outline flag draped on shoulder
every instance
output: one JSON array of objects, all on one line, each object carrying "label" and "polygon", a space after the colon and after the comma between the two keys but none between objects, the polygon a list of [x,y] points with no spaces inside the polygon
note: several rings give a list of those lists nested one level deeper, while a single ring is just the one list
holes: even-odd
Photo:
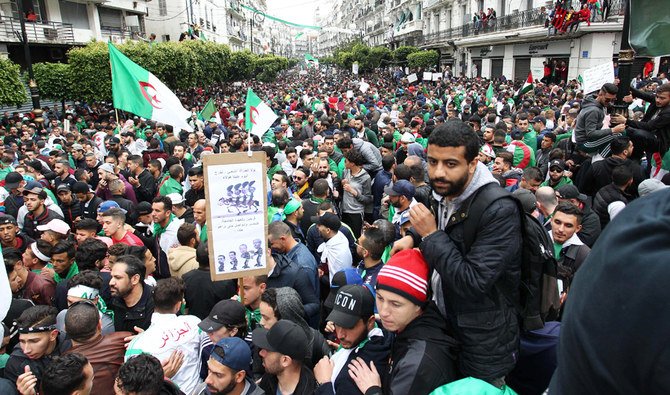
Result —
[{"label": "flag draped on shoulder", "polygon": [[515,93],[515,98],[518,98],[522,96],[530,91],[534,89],[533,81],[533,77],[531,72],[529,72],[528,76],[522,87]]},{"label": "flag draped on shoulder", "polygon": [[249,88],[246,96],[245,117],[245,129],[250,133],[262,137],[277,118],[277,116],[267,104],[265,103]]},{"label": "flag draped on shoulder", "polygon": [[181,129],[192,131],[191,126],[186,122],[191,113],[183,107],[180,101],[174,93],[151,73],[133,62],[116,48],[112,43],[108,43],[112,78],[112,89],[113,103],[115,108],[130,112],[141,117],[174,126],[176,133]]}]

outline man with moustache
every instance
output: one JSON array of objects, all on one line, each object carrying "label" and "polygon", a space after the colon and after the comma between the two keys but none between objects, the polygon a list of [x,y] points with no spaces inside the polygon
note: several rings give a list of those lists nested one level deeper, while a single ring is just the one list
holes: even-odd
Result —
[{"label": "man with moustache", "polygon": [[131,255],[123,255],[118,258],[112,268],[110,283],[109,282],[112,299],[109,305],[114,312],[114,325],[116,331],[127,331],[137,333],[137,328],[146,329],[150,326],[154,305],[152,294],[152,288],[144,282],[146,267],[140,259]]},{"label": "man with moustache", "polygon": [[[483,164],[478,162],[479,140],[475,132],[463,122],[453,120],[437,127],[429,137],[427,155],[428,171],[433,192],[432,211],[420,203],[410,209],[411,234],[395,242],[393,252],[418,246],[432,270],[433,299],[444,317],[449,317],[448,326],[461,347],[458,367],[463,374],[486,381],[499,388],[503,386],[505,377],[516,365],[519,340],[519,323],[514,303],[519,303],[518,285],[520,281],[522,234],[519,206],[507,195],[492,202],[482,213],[470,247],[464,244],[465,221],[473,204],[479,199],[486,199],[488,194],[498,193],[500,185]],[[505,297],[501,297],[499,289],[505,290]]]}]

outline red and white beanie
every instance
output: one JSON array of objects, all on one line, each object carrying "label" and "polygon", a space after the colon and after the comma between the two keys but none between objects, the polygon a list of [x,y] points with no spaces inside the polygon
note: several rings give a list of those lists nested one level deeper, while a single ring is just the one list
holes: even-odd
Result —
[{"label": "red and white beanie", "polygon": [[379,272],[377,278],[377,288],[398,294],[406,298],[417,305],[422,306],[428,301],[428,285],[429,267],[422,254],[419,250],[413,249],[401,251],[392,256]]}]

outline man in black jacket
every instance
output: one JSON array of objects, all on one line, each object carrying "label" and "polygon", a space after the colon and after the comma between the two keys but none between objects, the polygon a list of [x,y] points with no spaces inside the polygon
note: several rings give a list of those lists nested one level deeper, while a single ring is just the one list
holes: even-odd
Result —
[{"label": "man in black jacket", "polygon": [[[314,394],[362,394],[348,372],[348,364],[353,360],[359,358],[367,365],[374,363],[378,372],[386,372],[391,346],[391,338],[386,331],[376,326],[374,312],[375,300],[368,288],[362,285],[348,285],[340,288],[335,298],[332,311],[326,321],[333,322],[336,337],[341,347],[337,351],[331,358],[325,357],[321,359],[314,368],[315,377],[319,385]],[[333,375],[337,378],[332,381]]]},{"label": "man in black jacket", "polygon": [[606,159],[593,163],[587,170],[586,174],[579,187],[581,191],[588,195],[593,196],[603,187],[609,184],[612,179],[612,172],[615,167],[622,165],[628,167],[632,171],[634,180],[626,192],[635,197],[639,196],[638,195],[637,187],[646,177],[638,162],[629,159],[633,153],[634,147],[630,137],[621,135],[614,138],[611,142],[610,146],[612,155]]},{"label": "man in black jacket", "polygon": [[[550,236],[554,244],[554,256],[557,257],[558,267],[559,291],[567,295],[568,290],[575,274],[587,258],[590,251],[589,247],[583,243],[577,235],[582,226],[581,224],[583,213],[581,209],[567,202],[562,202],[556,208],[551,220],[551,229]],[[562,297],[564,303],[564,295]]]},{"label": "man in black jacket", "polygon": [[[413,249],[400,252],[393,256],[380,271],[377,278],[376,295],[376,304],[383,327],[396,334],[391,351],[391,368],[386,375],[379,365],[365,362],[362,358],[356,358],[348,366],[352,378],[361,392],[367,394],[381,394],[382,390],[386,394],[428,394],[438,387],[457,379],[455,356],[455,341],[448,333],[446,322],[435,305],[429,298],[429,266],[419,251]],[[370,384],[376,381],[376,385]]]},{"label": "man in black jacket", "polygon": [[135,191],[138,202],[144,201],[151,202],[156,195],[157,189],[156,181],[152,175],[143,165],[143,160],[141,155],[131,155],[128,159],[128,167],[131,174],[128,181],[133,187]]},{"label": "man in black jacket", "polygon": [[429,137],[427,159],[430,180],[435,196],[441,196],[440,200],[432,202],[432,211],[420,203],[410,210],[410,219],[413,227],[412,236],[406,236],[396,242],[393,251],[419,246],[433,272],[431,280],[434,300],[443,316],[449,317],[448,326],[461,345],[459,368],[462,374],[484,380],[500,388],[504,383],[504,378],[516,365],[519,337],[519,323],[514,303],[519,301],[518,288],[520,277],[522,234],[519,207],[510,197],[495,200],[482,214],[469,251],[464,244],[464,222],[471,206],[484,188],[499,188],[499,184],[484,165],[478,162],[479,140],[475,132],[462,121],[452,120],[437,127]]},{"label": "man in black jacket", "polygon": [[657,88],[656,95],[631,88],[631,95],[626,96],[623,101],[632,102],[634,98],[640,98],[650,104],[641,121],[628,120],[619,114],[612,117],[612,121],[616,123],[625,123],[627,128],[626,132],[632,139],[637,149],[634,158],[642,158],[642,153],[646,153],[648,160],[653,153],[660,152],[661,156],[670,148],[670,83],[666,83]]}]

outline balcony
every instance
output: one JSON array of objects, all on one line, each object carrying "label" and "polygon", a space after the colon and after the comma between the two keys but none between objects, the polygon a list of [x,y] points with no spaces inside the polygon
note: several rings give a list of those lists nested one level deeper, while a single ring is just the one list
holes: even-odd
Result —
[{"label": "balcony", "polygon": [[[533,9],[506,15],[484,24],[480,22],[476,24],[472,22],[445,30],[423,35],[423,46],[445,43],[449,40],[472,38],[495,33],[501,33],[521,29],[544,27],[546,15],[541,13],[540,8]],[[623,16],[623,0],[613,0],[611,4],[608,21]],[[582,25],[585,25],[580,23],[580,30]],[[599,22],[600,17],[596,18]],[[402,34],[402,32],[395,35]]]},{"label": "balcony", "polygon": [[127,27],[125,28],[121,28],[105,26],[101,26],[101,35],[105,38],[112,37],[117,38],[122,40],[129,39],[136,39],[136,35],[144,36],[144,32],[136,29],[132,29]]},{"label": "balcony", "polygon": [[[72,25],[64,23],[48,21],[40,22],[25,22],[28,41],[31,43],[50,44],[74,44],[74,34]],[[21,42],[21,28],[19,19],[2,16],[0,18],[0,41],[7,42]]]}]

